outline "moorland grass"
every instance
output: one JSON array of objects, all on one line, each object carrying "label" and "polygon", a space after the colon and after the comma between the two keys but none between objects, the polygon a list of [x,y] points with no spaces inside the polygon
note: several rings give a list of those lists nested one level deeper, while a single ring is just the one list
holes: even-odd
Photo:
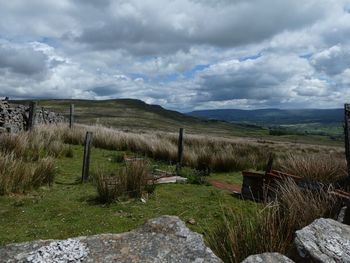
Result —
[{"label": "moorland grass", "polygon": [[[76,145],[71,148],[74,154],[72,158],[62,157],[56,160],[57,172],[53,185],[49,188],[45,186],[40,187],[24,195],[0,196],[0,245],[16,242],[20,242],[38,239],[62,239],[70,237],[103,233],[117,233],[129,231],[143,224],[145,220],[167,214],[179,216],[185,222],[192,218],[196,221],[196,225],[188,225],[192,230],[203,234],[207,233],[207,229],[217,224],[222,220],[220,215],[223,208],[232,209],[247,216],[254,213],[256,206],[253,202],[236,199],[226,193],[211,186],[205,185],[180,184],[158,185],[153,193],[145,197],[146,203],[141,202],[139,198],[123,199],[106,205],[99,202],[96,187],[92,179],[84,184],[80,183],[83,154],[83,146]],[[113,156],[125,154],[121,152],[93,148],[91,154],[91,169],[94,173],[102,166],[104,170],[115,171],[123,167],[122,163],[113,161]],[[168,163],[156,162],[152,161],[152,163],[164,169]]]},{"label": "moorland grass", "polygon": [[[316,193],[301,192],[293,185],[281,187],[279,196],[283,196],[261,210],[260,205],[247,201],[235,199],[210,186],[204,185],[177,184],[157,187],[154,193],[148,196],[145,204],[139,201],[140,191],[136,191],[132,199],[118,200],[107,198],[107,205],[99,203],[99,194],[92,179],[85,184],[80,184],[83,140],[88,129],[94,133],[94,147],[92,153],[92,170],[99,172],[101,163],[110,171],[117,171],[123,167],[119,157],[127,151],[146,157],[154,163],[156,159],[163,166],[172,165],[176,162],[177,142],[177,134],[156,132],[142,133],[119,131],[102,127],[76,125],[75,129],[69,129],[64,125],[52,125],[50,126],[38,126],[33,133],[22,133],[15,135],[6,135],[1,137],[0,151],[6,168],[0,169],[0,180],[5,187],[1,194],[24,192],[30,189],[35,189],[26,195],[0,196],[0,244],[37,239],[59,238],[108,232],[123,232],[138,226],[146,219],[165,214],[177,215],[185,221],[192,217],[199,223],[191,229],[204,233],[208,242],[215,252],[227,262],[237,262],[249,254],[271,251],[285,252],[295,230],[304,226],[319,216],[330,216],[335,203],[322,192]],[[310,171],[329,158],[327,169],[320,169],[323,175],[316,178],[341,177],[344,158],[339,151],[334,152],[324,147],[295,145],[274,143],[263,146],[249,139],[232,139],[193,135],[185,135],[184,166],[198,169],[211,168],[214,178],[226,178],[230,182],[241,182],[232,171],[238,171],[249,168],[256,169],[264,169],[269,152],[276,151],[277,167],[294,174],[312,177],[304,171]],[[141,188],[141,179],[126,184],[125,189],[134,191]],[[311,151],[314,159],[307,168],[299,169],[304,166]],[[292,158],[285,152],[291,152],[296,156],[306,156],[305,159]],[[143,174],[143,169],[136,170],[132,167],[130,174]],[[52,157],[57,164],[56,178],[52,172],[55,167]],[[41,187],[46,184],[53,186],[51,188]]]},{"label": "moorland grass", "polygon": [[149,163],[145,160],[138,160],[136,161],[126,162],[122,168],[110,173],[107,172],[102,169],[98,169],[94,179],[97,188],[98,198],[102,203],[110,203],[117,200],[119,198],[125,196],[133,198],[141,198],[144,193],[148,193],[153,192],[154,188],[153,184],[149,177],[150,171],[150,167]]},{"label": "moorland grass", "polygon": [[32,132],[21,132],[17,134],[0,134],[0,195],[3,195],[13,193],[23,193],[29,190],[46,184],[51,185],[54,179],[55,173],[55,166],[54,159],[69,152],[69,147],[65,145],[54,136],[53,137],[53,132],[46,132],[43,130],[38,133]]},{"label": "moorland grass", "polygon": [[302,190],[292,181],[287,181],[280,185],[277,191],[277,196],[276,200],[266,204],[248,217],[246,215],[237,213],[229,209],[223,211],[222,215],[223,219],[221,223],[210,229],[207,240],[209,245],[218,256],[226,262],[236,263],[240,262],[250,255],[268,252],[277,252],[286,254],[291,247],[295,235],[295,231],[304,227],[316,219],[322,217],[334,217],[339,210],[335,197],[328,194],[327,190],[321,189],[317,191]]},{"label": "moorland grass", "polygon": [[310,154],[299,155],[293,154],[287,154],[282,158],[279,159],[276,165],[276,168],[287,173],[293,174],[312,180],[324,183],[333,183],[347,176],[347,166],[345,158],[342,156],[318,153],[314,153]]}]

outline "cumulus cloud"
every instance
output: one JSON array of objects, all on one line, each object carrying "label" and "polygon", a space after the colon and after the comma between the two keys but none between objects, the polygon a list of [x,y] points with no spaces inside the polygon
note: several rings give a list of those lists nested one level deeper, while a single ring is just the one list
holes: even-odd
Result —
[{"label": "cumulus cloud", "polygon": [[311,63],[316,69],[329,75],[337,75],[342,73],[342,72],[350,67],[350,47],[344,47],[340,44],[323,50],[312,57]]},{"label": "cumulus cloud", "polygon": [[47,56],[41,52],[37,51],[30,47],[17,47],[6,45],[0,45],[0,70],[11,71],[9,72],[28,75],[32,75],[42,73],[46,68]]},{"label": "cumulus cloud", "polygon": [[247,1],[219,1],[216,5],[212,2],[180,0],[172,1],[165,5],[162,1],[113,1],[106,9],[107,18],[103,21],[82,27],[81,32],[75,39],[96,49],[124,49],[136,54],[141,55],[175,52],[179,50],[187,50],[193,45],[205,45],[221,47],[229,47],[261,41],[285,30],[293,30],[315,22],[324,17],[326,5],[320,5],[318,1],[311,1],[307,4],[294,1],[255,0]]},{"label": "cumulus cloud", "polygon": [[165,1],[155,0],[139,1],[135,0],[95,1],[91,0],[33,1],[12,0],[0,3],[0,95],[21,98],[35,97],[104,99],[111,98],[138,98],[170,108],[184,111],[202,108],[247,108],[280,107],[288,108],[303,107],[339,107],[343,102],[345,94],[349,95],[350,63],[350,2],[346,0],[301,1],[253,0],[217,1],[183,0]]}]

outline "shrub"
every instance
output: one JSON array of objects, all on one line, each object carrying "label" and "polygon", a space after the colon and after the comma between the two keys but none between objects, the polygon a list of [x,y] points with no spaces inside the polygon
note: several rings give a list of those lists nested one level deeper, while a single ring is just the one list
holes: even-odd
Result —
[{"label": "shrub", "polygon": [[243,215],[232,210],[223,211],[222,219],[222,223],[210,230],[207,238],[209,245],[218,256],[226,262],[240,262],[249,255],[267,252],[279,252],[283,254],[287,252],[293,240],[295,231],[309,224],[314,220],[320,217],[332,217],[338,209],[336,200],[328,194],[326,190],[311,191],[309,190],[301,190],[293,181],[288,181],[278,187],[277,194],[277,199],[270,203],[264,205],[249,217]]}]

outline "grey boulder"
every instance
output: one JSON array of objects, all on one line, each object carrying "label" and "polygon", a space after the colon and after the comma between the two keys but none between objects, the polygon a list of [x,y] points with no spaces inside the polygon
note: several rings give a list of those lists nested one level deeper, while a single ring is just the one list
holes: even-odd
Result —
[{"label": "grey boulder", "polygon": [[11,263],[16,262],[42,263],[91,262],[168,262],[216,263],[223,262],[204,244],[202,235],[190,231],[186,226],[185,223],[175,216],[161,216],[161,217],[149,220],[145,225],[133,231],[119,234],[104,234],[84,237],[80,237],[63,240],[44,240],[15,244],[11,244],[0,248],[0,256],[1,262]]},{"label": "grey boulder", "polygon": [[279,253],[263,253],[261,254],[251,255],[241,262],[242,263],[292,263],[295,261],[293,261],[287,257]]},{"label": "grey boulder", "polygon": [[296,236],[294,242],[295,247],[294,252],[294,256],[290,257],[299,262],[325,262],[330,263],[337,262],[350,262],[350,226],[341,223],[331,219],[320,218],[314,221],[314,222],[300,230],[296,231]]}]

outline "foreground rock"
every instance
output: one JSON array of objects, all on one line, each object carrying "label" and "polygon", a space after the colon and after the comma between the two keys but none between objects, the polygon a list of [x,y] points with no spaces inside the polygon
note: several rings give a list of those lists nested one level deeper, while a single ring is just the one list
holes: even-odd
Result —
[{"label": "foreground rock", "polygon": [[350,262],[350,226],[338,222],[334,220],[321,218],[316,220],[311,224],[296,232],[295,245],[295,249],[291,254],[291,258],[298,262]]},{"label": "foreground rock", "polygon": [[163,216],[158,218],[149,220],[144,226],[134,231],[120,234],[107,234],[84,237],[79,237],[71,239],[58,241],[37,241],[8,245],[0,248],[0,256],[1,262],[11,263],[16,262],[45,263],[58,262],[151,262],[193,262],[198,263],[203,262],[214,263],[222,261],[215,256],[211,250],[204,245],[202,236],[189,230],[184,223],[178,217],[172,216]]},{"label": "foreground rock", "polygon": [[264,254],[260,254],[252,255],[247,258],[243,261],[241,263],[283,263],[293,263],[294,261],[279,253],[262,253]]}]

